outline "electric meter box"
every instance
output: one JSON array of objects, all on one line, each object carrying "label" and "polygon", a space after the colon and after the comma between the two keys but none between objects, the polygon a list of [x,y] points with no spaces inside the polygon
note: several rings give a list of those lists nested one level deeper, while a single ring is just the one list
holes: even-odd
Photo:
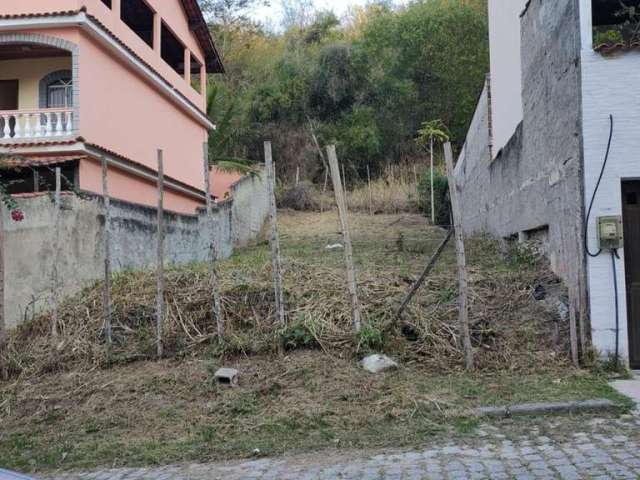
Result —
[{"label": "electric meter box", "polygon": [[619,216],[606,216],[602,217],[598,217],[597,222],[599,248],[603,250],[613,250],[623,248],[623,229],[622,218]]}]

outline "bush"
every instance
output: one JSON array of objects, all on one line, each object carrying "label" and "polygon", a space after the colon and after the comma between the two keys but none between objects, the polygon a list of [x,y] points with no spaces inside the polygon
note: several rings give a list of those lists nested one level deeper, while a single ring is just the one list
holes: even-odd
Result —
[{"label": "bush", "polygon": [[287,208],[299,211],[315,211],[319,209],[319,203],[317,199],[317,193],[314,185],[308,182],[302,182],[297,185],[285,189],[282,193],[277,204],[281,208]]},{"label": "bush", "polygon": [[[437,171],[434,171],[434,179],[435,219],[437,225],[450,225],[450,204],[448,196],[448,178]],[[422,176],[418,185],[418,193],[420,210],[430,218],[431,212],[431,199],[430,172],[427,170]]]}]

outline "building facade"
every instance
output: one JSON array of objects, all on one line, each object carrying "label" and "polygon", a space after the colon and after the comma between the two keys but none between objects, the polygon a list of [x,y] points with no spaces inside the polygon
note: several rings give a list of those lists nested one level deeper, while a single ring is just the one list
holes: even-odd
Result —
[{"label": "building facade", "polygon": [[115,198],[143,205],[155,205],[158,149],[163,151],[166,186],[166,208],[177,212],[193,214],[204,202],[203,147],[213,126],[206,114],[206,93],[207,75],[224,71],[197,0],[22,0],[18,2],[3,2],[0,8],[0,151],[15,156],[9,163],[18,170],[9,174],[12,193],[26,193],[52,189],[52,166],[61,166],[64,175],[63,188],[102,193],[101,156],[108,160],[110,194]]},{"label": "building facade", "polygon": [[[640,164],[635,157],[638,137],[640,91],[638,39],[627,36],[624,13],[620,11],[620,2],[605,0],[530,0],[517,5],[511,0],[490,0],[491,71],[456,168],[456,177],[463,199],[466,232],[487,232],[503,238],[541,238],[554,270],[568,286],[572,343],[584,354],[592,345],[601,355],[614,355],[628,360],[631,367],[640,368],[640,231],[639,194]],[[519,35],[519,54],[514,62],[513,35]]]}]

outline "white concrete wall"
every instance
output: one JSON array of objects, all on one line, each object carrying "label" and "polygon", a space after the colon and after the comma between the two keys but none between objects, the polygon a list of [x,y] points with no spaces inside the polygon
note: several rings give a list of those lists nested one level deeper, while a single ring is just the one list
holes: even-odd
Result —
[{"label": "white concrete wall", "polygon": [[514,133],[518,124],[522,121],[523,113],[521,94],[521,53],[520,14],[526,5],[526,0],[489,0],[490,53],[492,96],[492,140],[494,156],[505,146]]},{"label": "white concrete wall", "polygon": [[[622,215],[621,181],[625,179],[640,179],[640,61],[640,53],[630,52],[614,57],[604,57],[592,50],[591,10],[591,0],[580,0],[582,35],[582,82],[585,201],[588,208],[603,162],[609,133],[609,114],[614,116],[615,127],[610,157],[594,206],[590,220],[588,241],[591,251],[597,251],[595,219],[601,215]],[[590,296],[590,310],[594,346],[602,352],[613,352],[615,348],[615,310],[611,256],[606,252],[598,257],[588,259],[588,277]],[[624,262],[624,250],[620,249],[621,260],[617,261],[620,315],[620,350],[624,356],[628,356],[627,307]]]}]

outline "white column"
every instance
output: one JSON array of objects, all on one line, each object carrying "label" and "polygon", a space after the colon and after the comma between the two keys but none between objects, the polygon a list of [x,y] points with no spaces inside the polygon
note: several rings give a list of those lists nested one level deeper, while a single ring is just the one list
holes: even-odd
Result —
[{"label": "white column", "polygon": [[58,112],[53,114],[56,115],[57,120],[56,122],[55,135],[58,136],[62,136],[63,134],[63,130],[64,112]]},{"label": "white column", "polygon": [[11,135],[10,122],[11,115],[3,115],[2,118],[4,122],[3,137],[5,139],[9,139]]},{"label": "white column", "polygon": [[70,136],[73,132],[73,113],[72,111],[68,111],[67,113],[66,111],[66,134]]},{"label": "white column", "polygon": [[33,136],[32,133],[32,128],[31,123],[32,115],[31,113],[27,113],[25,114],[24,115],[24,136],[25,138],[29,138]]},{"label": "white column", "polygon": [[45,123],[46,121],[45,128],[45,132],[43,136],[48,137],[53,135],[53,128],[51,118],[51,112],[47,112],[43,115],[45,115]]},{"label": "white column", "polygon": [[22,130],[21,119],[22,115],[20,114],[16,114],[12,116],[15,118],[14,134],[14,138],[17,139],[22,138]]}]

